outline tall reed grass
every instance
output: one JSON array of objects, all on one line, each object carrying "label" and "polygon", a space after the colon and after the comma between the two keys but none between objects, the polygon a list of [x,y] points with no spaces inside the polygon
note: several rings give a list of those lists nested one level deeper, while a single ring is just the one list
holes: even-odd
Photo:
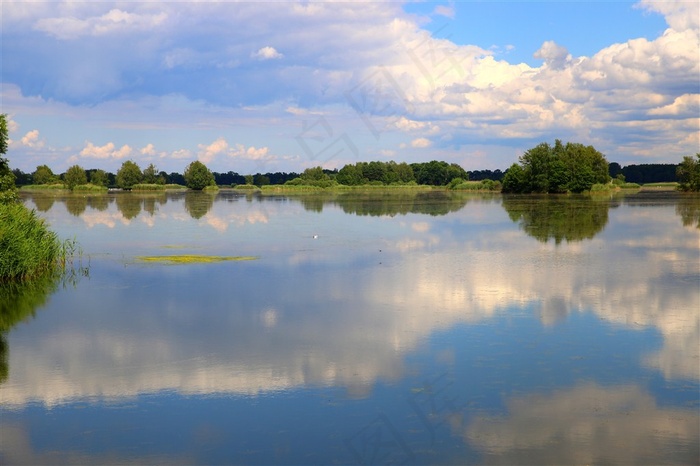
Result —
[{"label": "tall reed grass", "polygon": [[63,270],[75,249],[75,242],[70,242],[61,243],[56,234],[48,229],[46,223],[31,210],[18,203],[0,204],[0,282],[23,281],[54,273],[58,270]]}]

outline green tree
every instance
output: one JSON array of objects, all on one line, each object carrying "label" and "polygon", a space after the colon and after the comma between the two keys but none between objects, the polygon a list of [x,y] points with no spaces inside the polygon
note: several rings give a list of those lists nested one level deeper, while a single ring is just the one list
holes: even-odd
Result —
[{"label": "green tree", "polygon": [[305,181],[323,181],[331,179],[323,170],[322,166],[318,166],[314,167],[305,169],[303,173],[300,176],[301,179]]},{"label": "green tree", "polygon": [[66,172],[64,176],[64,182],[68,188],[68,189],[73,190],[77,185],[83,185],[87,183],[87,177],[86,172],[83,168],[78,165],[72,165]]},{"label": "green tree", "polygon": [[33,183],[38,185],[49,184],[55,182],[57,178],[52,171],[47,165],[40,165],[32,174],[32,179]]},{"label": "green tree", "polygon": [[208,186],[215,185],[215,180],[213,174],[206,166],[206,165],[199,161],[193,161],[186,169],[184,173],[185,182],[187,187],[194,190],[201,190]]},{"label": "green tree", "polygon": [[96,169],[91,172],[90,177],[90,181],[93,185],[102,186],[106,187],[108,185],[109,181],[107,173],[101,169]]},{"label": "green tree", "polygon": [[504,177],[503,188],[504,192],[550,193],[579,192],[590,190],[594,183],[606,183],[610,180],[609,171],[609,165],[603,154],[591,146],[585,146],[579,143],[569,143],[563,144],[560,140],[556,140],[554,146],[544,143],[539,144],[533,148],[526,151],[519,159],[521,169],[515,169],[515,165],[511,167]]},{"label": "green tree", "polygon": [[9,161],[5,158],[1,156],[7,152],[9,134],[5,114],[0,114],[0,204],[8,204],[18,200],[17,192],[15,182],[15,174],[10,170]]},{"label": "green tree", "polygon": [[354,164],[347,164],[339,170],[336,179],[339,183],[348,186],[354,186],[364,184],[367,182],[363,175],[361,168],[359,168]]},{"label": "green tree", "polygon": [[508,169],[507,169],[504,175],[502,183],[502,192],[507,193],[524,193],[530,188],[527,180],[525,171],[520,164],[515,163]]},{"label": "green tree", "polygon": [[253,185],[254,180],[254,176],[252,175],[245,175],[244,177],[246,186],[247,185]]},{"label": "green tree", "polygon": [[700,191],[700,153],[695,153],[695,159],[691,156],[685,156],[682,162],[678,165],[676,173],[679,181],[679,189],[683,191]]},{"label": "green tree", "polygon": [[151,184],[165,184],[165,178],[160,175],[157,170],[154,164],[150,163],[148,167],[143,170],[143,178],[141,182]]},{"label": "green tree", "polygon": [[128,160],[123,163],[116,175],[116,182],[117,186],[128,191],[136,184],[141,183],[143,176],[141,169],[134,161]]}]

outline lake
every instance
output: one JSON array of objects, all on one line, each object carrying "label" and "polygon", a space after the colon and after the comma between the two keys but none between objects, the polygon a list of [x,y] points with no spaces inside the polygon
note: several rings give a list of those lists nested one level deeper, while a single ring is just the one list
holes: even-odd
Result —
[{"label": "lake", "polygon": [[[90,196],[41,193],[23,194],[23,201],[46,219],[61,238],[77,240],[83,253],[75,274],[62,281],[6,293],[0,347],[0,463],[5,464],[639,464],[698,464],[700,456],[700,197],[663,191],[603,197],[469,195],[443,192],[343,193],[323,195],[245,195],[223,190],[217,194],[185,192],[151,194],[117,193]],[[143,261],[140,257],[180,255],[252,256],[254,260],[177,264]]]}]

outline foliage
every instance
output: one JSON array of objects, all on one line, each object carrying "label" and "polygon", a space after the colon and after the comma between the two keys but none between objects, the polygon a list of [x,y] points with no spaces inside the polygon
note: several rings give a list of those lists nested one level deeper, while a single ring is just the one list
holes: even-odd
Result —
[{"label": "foliage", "polygon": [[185,183],[188,188],[195,190],[201,190],[210,185],[215,185],[214,177],[210,170],[206,166],[206,165],[199,161],[194,161],[189,164],[184,173]]},{"label": "foliage", "polygon": [[316,181],[329,180],[330,178],[324,171],[321,166],[314,167],[305,169],[303,173],[298,177],[305,181]]},{"label": "foliage", "polygon": [[679,189],[683,191],[700,191],[700,153],[696,153],[695,158],[689,156],[685,156],[677,169],[677,174],[679,182]]},{"label": "foliage", "polygon": [[118,187],[129,191],[134,185],[139,183],[142,181],[143,175],[139,166],[133,160],[126,160],[122,165],[116,175],[116,183]]},{"label": "foliage", "polygon": [[5,114],[0,114],[0,204],[7,204],[15,202],[18,200],[17,192],[15,184],[15,176],[9,167],[9,161],[3,157],[7,149],[8,132]]},{"label": "foliage", "polygon": [[142,183],[147,184],[155,184],[164,185],[166,182],[166,178],[162,172],[158,172],[154,164],[150,163],[148,167],[143,170]]},{"label": "foliage", "polygon": [[464,180],[469,180],[469,174],[457,164],[448,164],[447,162],[434,160],[426,163],[414,163],[410,165],[414,173],[415,181],[419,184],[438,186],[443,186],[448,184],[453,178],[461,178]]},{"label": "foliage", "polygon": [[75,189],[75,187],[79,185],[83,185],[87,184],[87,177],[86,172],[83,168],[78,165],[73,165],[68,169],[64,175],[64,182],[67,188],[71,190]]},{"label": "foliage", "polygon": [[100,169],[95,170],[91,171],[89,178],[90,183],[97,186],[102,186],[107,187],[109,183],[109,176],[104,170]]},{"label": "foliage", "polygon": [[32,180],[33,184],[49,184],[54,183],[58,179],[51,169],[46,165],[39,165],[36,169],[32,174]]},{"label": "foliage", "polygon": [[38,276],[52,269],[61,255],[61,244],[56,234],[49,230],[43,220],[37,217],[34,211],[28,209],[20,203],[0,204],[0,281],[25,280]]},{"label": "foliage", "polygon": [[524,153],[519,159],[520,165],[515,164],[506,172],[503,182],[503,191],[514,193],[560,193],[569,192],[578,193],[589,190],[594,184],[599,183],[603,184],[609,181],[609,165],[604,156],[593,147],[569,142],[564,145],[560,140],[556,140],[553,147],[546,143],[542,143]]},{"label": "foliage", "polygon": [[454,190],[479,191],[501,191],[501,182],[488,179],[484,179],[479,181],[465,181],[460,178],[455,178],[448,184],[448,188]]}]

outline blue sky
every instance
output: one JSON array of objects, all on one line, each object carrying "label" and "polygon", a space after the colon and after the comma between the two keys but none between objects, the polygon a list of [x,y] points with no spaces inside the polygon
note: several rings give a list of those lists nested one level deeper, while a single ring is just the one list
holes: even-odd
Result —
[{"label": "blue sky", "polygon": [[257,172],[294,171],[317,165],[335,169],[356,161],[389,160],[412,162],[437,159],[461,164],[466,170],[508,168],[528,147],[558,139],[594,145],[611,163],[675,163],[700,150],[700,8],[695,1],[605,2],[475,2],[74,2],[2,2],[1,104],[10,119],[10,165],[28,172],[45,163],[59,174],[72,165],[116,171],[125,160],[135,160],[142,168],[152,163],[160,170],[182,172],[189,162],[201,160],[214,171]]}]

